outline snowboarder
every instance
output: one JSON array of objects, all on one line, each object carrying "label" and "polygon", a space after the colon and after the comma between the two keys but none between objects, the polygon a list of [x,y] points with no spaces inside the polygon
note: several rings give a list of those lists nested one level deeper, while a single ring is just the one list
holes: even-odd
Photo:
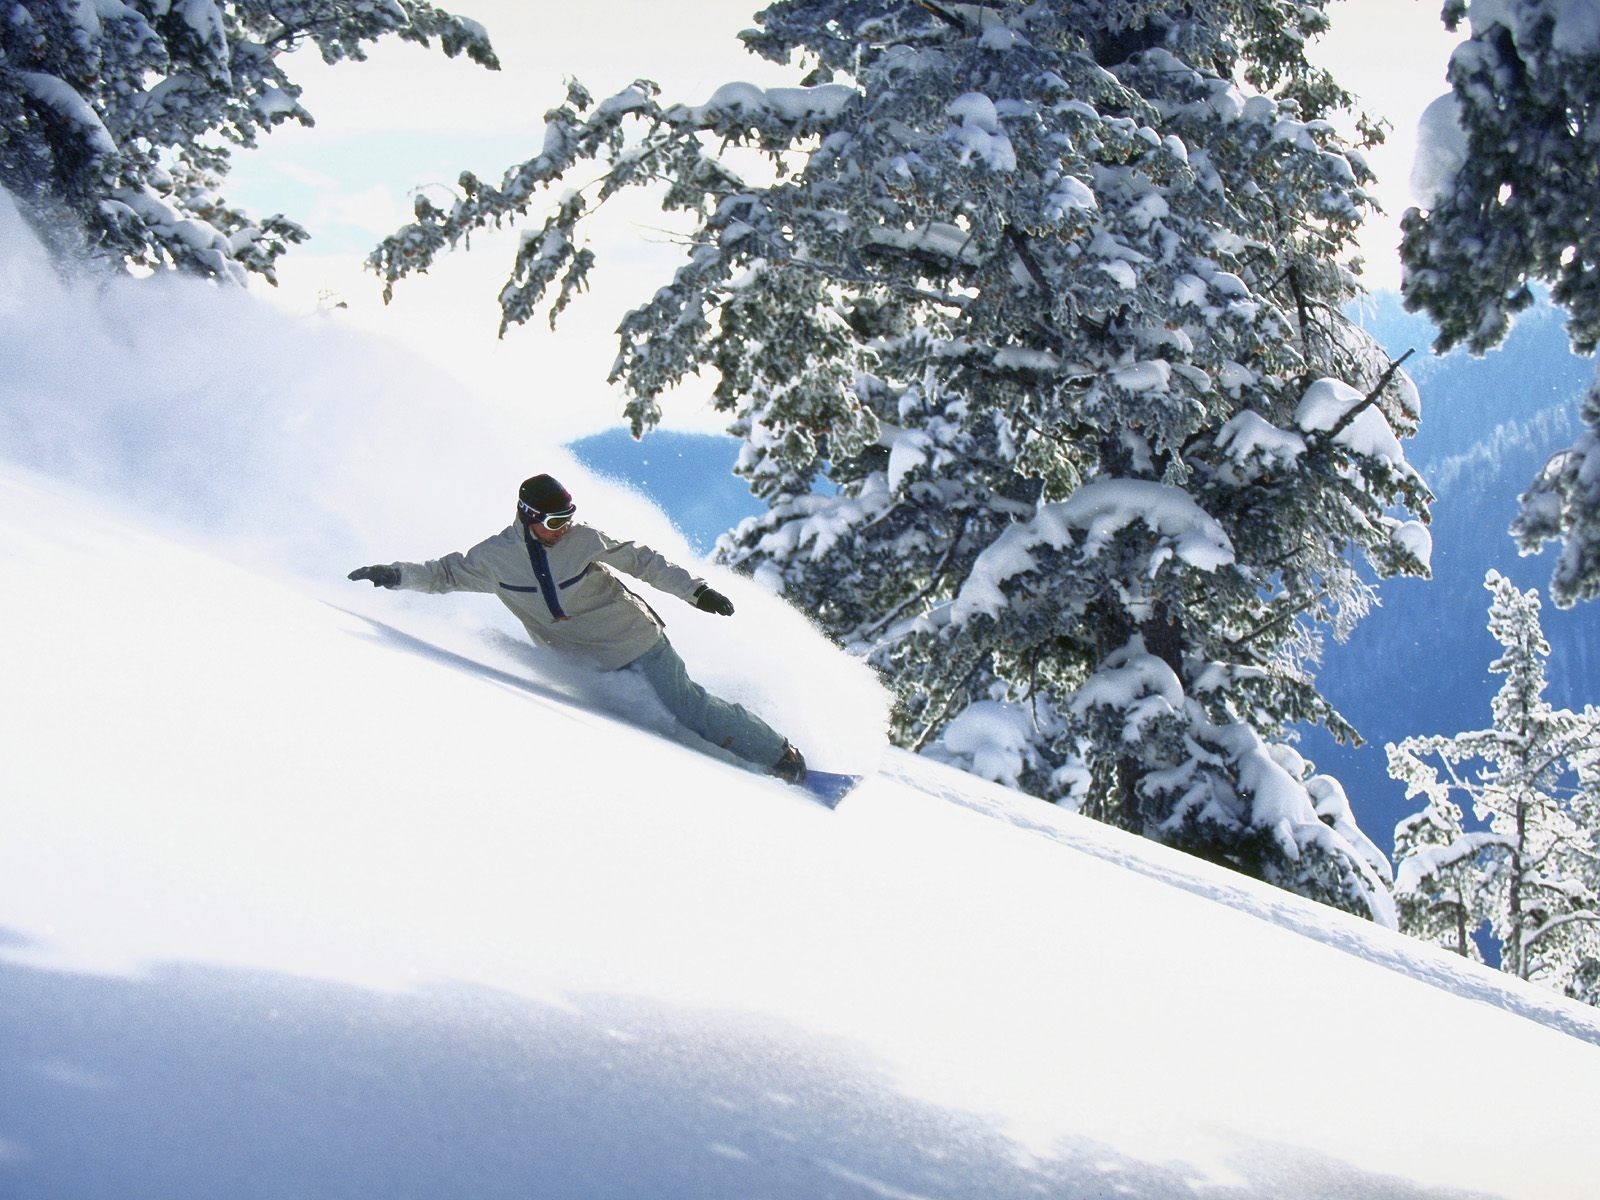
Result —
[{"label": "snowboarder", "polygon": [[791,784],[805,781],[806,765],[800,751],[748,709],[713,696],[687,676],[686,666],[663,632],[663,622],[644,600],[625,587],[607,567],[628,573],[707,612],[730,617],[735,609],[727,597],[645,545],[616,541],[595,528],[574,521],[576,506],[569,492],[549,474],[539,474],[521,483],[514,523],[469,550],[422,563],[401,562],[357,568],[347,578],[370,581],[374,586],[432,592],[471,591],[495,594],[522,623],[534,641],[581,653],[605,670],[630,669],[642,675],[672,715],[693,732]]}]

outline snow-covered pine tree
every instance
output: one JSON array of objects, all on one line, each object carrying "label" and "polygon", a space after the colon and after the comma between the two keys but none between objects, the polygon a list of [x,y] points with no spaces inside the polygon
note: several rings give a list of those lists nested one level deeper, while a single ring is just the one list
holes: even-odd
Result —
[{"label": "snow-covered pine tree", "polygon": [[435,38],[451,57],[463,52],[485,67],[498,66],[481,27],[417,0],[0,0],[0,180],[48,245],[63,256],[89,255],[118,264],[178,268],[240,283],[250,271],[272,280],[275,260],[306,232],[280,214],[257,220],[218,195],[234,147],[254,147],[259,134],[286,120],[313,123],[282,60],[297,47],[312,45],[328,63],[365,57],[365,45],[389,35],[429,45]]},{"label": "snow-covered pine tree", "polygon": [[1472,864],[1482,846],[1477,839],[1464,835],[1462,809],[1448,797],[1448,788],[1410,749],[1388,745],[1390,774],[1408,784],[1408,795],[1428,794],[1429,802],[1422,810],[1396,825],[1394,857],[1397,865],[1394,894],[1400,929],[1412,936],[1443,947],[1475,961],[1483,961],[1481,951],[1473,935],[1487,921]]},{"label": "snow-covered pine tree", "polygon": [[[1534,302],[1533,284],[1549,284],[1553,301],[1566,309],[1574,350],[1589,355],[1600,341],[1600,232],[1594,227],[1592,198],[1600,184],[1600,158],[1593,139],[1600,117],[1600,28],[1589,0],[1476,0],[1470,6],[1470,38],[1453,52],[1448,73],[1452,91],[1425,114],[1425,143],[1416,180],[1428,206],[1403,217],[1403,292],[1407,308],[1424,310],[1439,325],[1438,352],[1463,344],[1477,354],[1501,344],[1515,315]],[[1565,540],[1551,579],[1551,597],[1561,607],[1600,595],[1600,383],[1599,379],[1581,405],[1582,432],[1572,445],[1553,456],[1526,491],[1512,530],[1524,552],[1537,552],[1548,540]],[[1455,31],[1469,14],[1467,0],[1448,0],[1443,9],[1446,26]]]},{"label": "snow-covered pine tree", "polygon": [[1354,911],[1391,921],[1385,858],[1358,831],[1340,789],[1279,743],[1289,722],[1318,721],[1351,732],[1313,685],[1320,627],[1344,632],[1370,602],[1357,559],[1382,572],[1425,573],[1426,530],[1396,513],[1428,499],[1399,446],[1417,418],[1411,385],[1342,314],[1358,288],[1341,259],[1368,204],[1365,166],[1324,117],[1349,98],[1304,59],[1304,40],[1324,26],[1322,3],[1297,0],[1033,0],[977,6],[903,0],[780,0],[742,37],[756,53],[810,70],[799,88],[722,87],[702,106],[663,105],[643,81],[597,105],[578,84],[548,117],[542,151],[492,186],[468,174],[450,212],[419,200],[416,222],[385,241],[370,261],[391,285],[479,227],[525,214],[546,186],[578,183],[525,239],[501,298],[505,325],[527,320],[549,294],[553,321],[595,265],[581,229],[598,204],[624,187],[667,180],[664,203],[695,222],[684,267],[623,323],[616,367],[636,434],[657,420],[659,394],[702,366],[718,370],[715,400],[746,444],[738,469],[771,509],[724,538],[719,553],[804,606],[836,638],[885,670],[898,691],[895,736],[902,743]]},{"label": "snow-covered pine tree", "polygon": [[[1499,942],[1501,970],[1595,1003],[1600,962],[1600,896],[1595,855],[1598,836],[1595,758],[1600,749],[1600,721],[1592,708],[1582,713],[1554,709],[1544,698],[1548,649],[1539,621],[1540,600],[1491,570],[1485,582],[1492,594],[1489,627],[1503,652],[1490,669],[1506,677],[1492,704],[1493,727],[1452,736],[1415,737],[1388,747],[1391,775],[1407,784],[1407,795],[1427,795],[1429,803],[1422,813],[1399,824],[1396,839],[1396,894],[1402,930],[1477,957],[1471,936],[1486,925]],[[1463,832],[1461,810],[1450,798],[1453,792],[1469,799],[1483,830]]]},{"label": "snow-covered pine tree", "polygon": [[[1573,751],[1572,764],[1578,782],[1571,804],[1573,818],[1579,830],[1580,851],[1575,855],[1574,872],[1582,887],[1600,910],[1600,709],[1588,705],[1582,715],[1591,734]],[[1600,924],[1590,923],[1588,927],[1589,937],[1573,938],[1572,959],[1565,988],[1568,995],[1585,1003],[1600,1007]]]}]

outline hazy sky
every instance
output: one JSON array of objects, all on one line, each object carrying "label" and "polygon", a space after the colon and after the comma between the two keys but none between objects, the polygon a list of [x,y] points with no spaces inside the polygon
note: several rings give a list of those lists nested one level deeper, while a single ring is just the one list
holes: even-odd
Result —
[{"label": "hazy sky", "polygon": [[[447,255],[428,277],[401,285],[394,305],[383,307],[376,278],[361,271],[360,260],[380,238],[408,220],[414,186],[447,207],[453,182],[464,167],[496,180],[504,168],[537,152],[545,111],[561,100],[567,75],[581,79],[597,96],[613,93],[640,76],[658,81],[666,98],[700,103],[723,82],[793,83],[793,75],[746,53],[736,37],[757,9],[751,0],[698,0],[691,4],[618,0],[599,6],[532,0],[462,0],[446,6],[487,26],[504,67],[498,74],[409,45],[382,45],[367,63],[326,68],[312,55],[293,68],[317,123],[313,130],[283,127],[237,163],[229,196],[258,211],[282,210],[307,226],[315,239],[286,257],[274,300],[300,312],[342,301],[335,318],[382,334],[452,369],[470,389],[520,404],[536,398],[554,426],[573,436],[614,425],[621,402],[604,380],[615,353],[614,329],[620,315],[666,278],[678,259],[660,213],[636,202],[594,247],[600,259],[593,291],[572,307],[555,336],[542,325],[523,327],[498,342],[496,296],[510,263],[516,236],[511,230],[475,239],[472,253]],[[1333,0],[1333,29],[1316,56],[1394,128],[1388,144],[1370,154],[1386,216],[1371,223],[1365,240],[1370,288],[1397,287],[1397,218],[1412,201],[1407,186],[1418,114],[1445,89],[1443,71],[1453,39],[1438,22],[1439,0]],[[720,428],[722,422],[705,407],[703,389],[688,388],[668,410],[668,423],[677,428]]]}]

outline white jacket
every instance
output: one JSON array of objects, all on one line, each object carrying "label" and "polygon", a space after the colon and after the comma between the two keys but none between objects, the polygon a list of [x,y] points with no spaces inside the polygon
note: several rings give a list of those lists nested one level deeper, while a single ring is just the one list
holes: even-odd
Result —
[{"label": "white jacket", "polygon": [[466,591],[494,593],[521,622],[535,641],[584,653],[606,670],[622,667],[652,649],[661,636],[661,619],[606,568],[615,568],[687,602],[704,582],[645,545],[617,541],[591,527],[575,523],[555,545],[543,546],[518,522],[467,550],[422,563],[397,562],[401,588],[436,593]]}]

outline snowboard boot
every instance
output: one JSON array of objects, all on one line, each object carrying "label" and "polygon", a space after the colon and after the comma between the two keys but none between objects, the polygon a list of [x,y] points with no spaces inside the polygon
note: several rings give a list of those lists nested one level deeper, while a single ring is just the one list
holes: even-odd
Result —
[{"label": "snowboard boot", "polygon": [[799,750],[786,740],[780,757],[769,769],[768,773],[790,784],[798,785],[805,780],[807,773],[805,761]]}]

